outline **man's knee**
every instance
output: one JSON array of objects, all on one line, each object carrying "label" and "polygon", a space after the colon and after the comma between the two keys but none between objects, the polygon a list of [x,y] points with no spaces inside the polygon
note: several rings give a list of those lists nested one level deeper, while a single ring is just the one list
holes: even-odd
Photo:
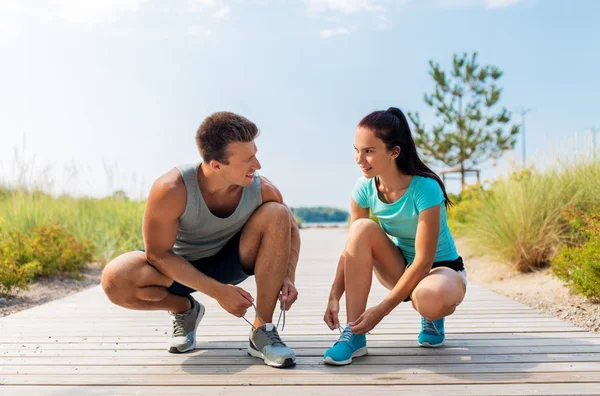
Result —
[{"label": "man's knee", "polygon": [[123,306],[127,305],[129,301],[134,295],[135,284],[134,286],[135,273],[139,273],[142,264],[134,257],[126,257],[132,253],[127,253],[116,258],[107,264],[103,270],[101,280],[102,287],[109,300],[115,304]]},{"label": "man's knee", "polygon": [[280,228],[289,227],[291,223],[291,214],[288,208],[280,203],[274,202],[266,202],[259,207],[253,215],[260,219],[262,224],[269,227],[273,227]]}]

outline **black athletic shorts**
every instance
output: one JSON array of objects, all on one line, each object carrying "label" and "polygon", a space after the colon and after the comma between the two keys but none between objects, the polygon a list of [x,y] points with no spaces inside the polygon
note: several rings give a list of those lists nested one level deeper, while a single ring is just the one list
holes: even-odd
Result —
[{"label": "black athletic shorts", "polygon": [[[454,260],[433,262],[432,269],[434,268],[441,267],[447,267],[452,269],[458,272],[464,271],[465,270],[463,261],[462,257],[459,256],[458,258]],[[411,301],[411,299],[410,294],[404,301],[406,302]]]},{"label": "black athletic shorts", "polygon": [[[250,276],[254,275],[254,272],[249,273],[244,270],[242,266],[239,251],[240,240],[242,230],[232,237],[218,253],[212,256],[195,260],[190,262],[197,270],[223,284],[231,284],[236,285],[242,282]],[[169,292],[177,295],[186,296],[196,291],[189,287],[174,281],[172,285],[168,288]]]}]

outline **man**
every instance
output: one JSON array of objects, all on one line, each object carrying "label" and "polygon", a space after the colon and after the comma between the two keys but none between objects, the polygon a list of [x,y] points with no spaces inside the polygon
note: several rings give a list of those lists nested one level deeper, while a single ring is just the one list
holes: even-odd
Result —
[{"label": "man", "polygon": [[271,318],[278,299],[285,309],[290,309],[298,295],[294,282],[300,244],[298,228],[278,189],[265,178],[255,172],[262,168],[256,156],[257,150],[254,140],[259,133],[256,125],[244,117],[228,112],[217,112],[206,118],[197,131],[196,142],[203,160],[200,164],[179,166],[158,178],[151,188],[144,216],[143,231],[145,250],[126,253],[112,260],[103,271],[102,284],[104,291],[113,303],[131,309],[169,311],[173,317],[173,329],[169,351],[173,353],[183,353],[194,349],[196,344],[196,329],[205,312],[204,306],[191,297],[190,293],[197,291],[215,299],[227,312],[242,318],[255,301],[247,291],[235,286],[251,275],[255,275],[257,287],[256,315],[250,336],[248,353],[275,367],[286,367],[295,364],[296,355],[280,338]]}]

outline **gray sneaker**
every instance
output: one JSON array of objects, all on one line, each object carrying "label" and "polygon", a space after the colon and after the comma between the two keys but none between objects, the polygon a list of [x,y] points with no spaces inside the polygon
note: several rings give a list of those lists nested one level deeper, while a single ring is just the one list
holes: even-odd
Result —
[{"label": "gray sneaker", "polygon": [[292,366],[296,363],[296,358],[295,354],[281,339],[275,326],[271,323],[267,323],[253,331],[250,337],[249,343],[248,354],[252,356],[260,358],[268,365],[273,367],[282,368]]},{"label": "gray sneaker", "polygon": [[191,309],[182,313],[169,313],[173,318],[173,330],[171,338],[169,342],[169,353],[183,353],[194,349],[196,345],[196,330],[205,312],[205,307],[200,303],[190,296],[189,298],[192,305]]}]

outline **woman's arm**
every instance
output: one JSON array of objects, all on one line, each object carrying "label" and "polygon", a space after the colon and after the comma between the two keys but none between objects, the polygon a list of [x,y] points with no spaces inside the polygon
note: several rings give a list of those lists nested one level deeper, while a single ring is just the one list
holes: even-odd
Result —
[{"label": "woman's arm", "polygon": [[416,253],[414,261],[404,273],[386,298],[379,304],[367,310],[356,320],[350,324],[351,331],[356,334],[363,334],[371,330],[387,315],[410,295],[420,281],[428,274],[432,267],[436,252],[440,229],[440,205],[436,205],[420,212],[418,222],[415,245]]},{"label": "woman's arm", "polygon": [[440,228],[440,204],[425,210],[419,214],[415,245],[415,259],[402,276],[398,282],[381,304],[386,315],[390,312],[410,295],[417,285],[424,277],[428,275],[432,267],[436,252],[438,243]]}]

